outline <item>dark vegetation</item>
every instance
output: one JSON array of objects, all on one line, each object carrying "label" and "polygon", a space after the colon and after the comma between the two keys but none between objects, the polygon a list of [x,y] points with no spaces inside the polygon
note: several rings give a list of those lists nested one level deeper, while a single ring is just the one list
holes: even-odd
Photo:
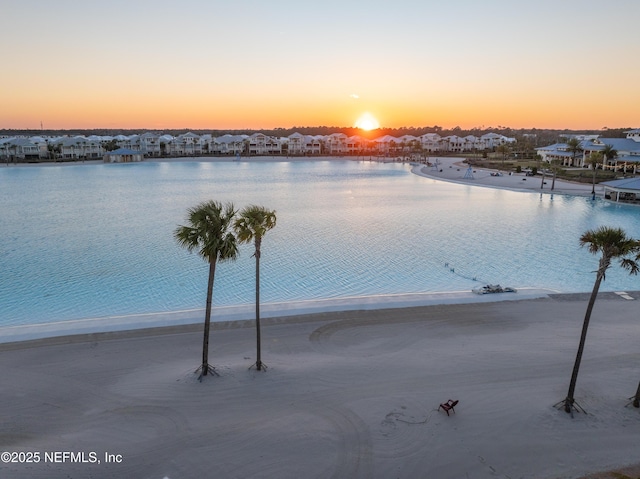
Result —
[{"label": "dark vegetation", "polygon": [[334,133],[343,133],[348,136],[357,135],[370,139],[374,139],[386,135],[391,135],[397,137],[405,135],[419,136],[428,133],[437,133],[442,136],[456,135],[461,136],[473,135],[478,136],[491,132],[518,139],[519,143],[524,142],[529,143],[534,147],[549,145],[558,141],[560,137],[567,135],[586,134],[611,138],[616,137],[620,138],[624,136],[623,132],[632,129],[632,127],[611,129],[607,128],[600,130],[573,130],[539,129],[535,128],[527,129],[514,129],[502,126],[465,129],[458,127],[447,129],[437,126],[388,128],[381,128],[374,130],[366,131],[353,127],[321,126],[295,126],[288,128],[262,129],[253,130],[245,129],[240,130],[226,129],[168,129],[164,130],[146,129],[75,129],[61,130],[45,129],[41,130],[33,129],[0,129],[0,135],[7,136],[63,136],[90,135],[107,136],[139,134],[150,132],[175,136],[189,132],[197,134],[210,134],[214,136],[262,133],[269,136],[284,137],[296,132],[307,135],[328,135]]}]

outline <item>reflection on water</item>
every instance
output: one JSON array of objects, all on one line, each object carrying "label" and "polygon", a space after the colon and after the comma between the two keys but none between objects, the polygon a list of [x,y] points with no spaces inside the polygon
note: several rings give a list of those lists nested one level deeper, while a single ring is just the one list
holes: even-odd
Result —
[{"label": "reflection on water", "polygon": [[[205,200],[233,201],[238,208],[254,202],[277,210],[278,223],[263,242],[261,299],[266,302],[402,293],[468,290],[482,283],[496,283],[516,287],[543,287],[567,292],[590,291],[598,259],[579,247],[578,238],[587,229],[603,225],[623,227],[629,234],[640,238],[639,209],[576,197],[522,193],[440,182],[410,174],[408,165],[334,161],[246,163],[183,162],[19,168],[0,168],[0,221],[3,236],[0,252],[0,324],[24,324],[103,316],[190,309],[204,307],[207,267],[200,258],[176,246],[172,230],[184,221],[187,208]],[[215,305],[249,304],[254,298],[252,246],[242,246],[240,260],[218,266],[214,295]],[[638,289],[638,280],[613,266],[602,290]]]}]

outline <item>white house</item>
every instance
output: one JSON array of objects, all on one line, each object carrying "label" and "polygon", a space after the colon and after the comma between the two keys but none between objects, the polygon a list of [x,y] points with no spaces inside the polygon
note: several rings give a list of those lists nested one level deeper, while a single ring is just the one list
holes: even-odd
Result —
[{"label": "white house", "polygon": [[173,142],[170,142],[170,151],[172,155],[181,156],[193,156],[202,154],[202,147],[199,135],[190,132],[174,137]]},{"label": "white house", "polygon": [[321,135],[317,136],[306,135],[296,132],[294,132],[286,138],[287,144],[287,152],[291,155],[319,155],[322,151],[323,137]]},{"label": "white house", "polygon": [[456,135],[450,135],[442,138],[441,143],[441,148],[443,151],[454,152],[462,152],[465,150],[466,140],[463,138]]},{"label": "white house", "polygon": [[45,139],[40,137],[25,138],[19,137],[8,138],[0,139],[0,158],[4,161],[20,161],[37,160],[48,157],[47,143]]},{"label": "white house", "polygon": [[143,134],[138,137],[138,142],[137,146],[138,150],[145,154],[146,156],[150,156],[154,157],[161,156],[160,139],[160,135],[153,133],[148,132]]},{"label": "white house", "polygon": [[325,140],[325,145],[327,149],[327,153],[331,155],[342,155],[347,153],[347,136],[342,133],[334,133],[327,136]]},{"label": "white house", "polygon": [[90,157],[99,158],[102,151],[102,146],[100,141],[94,140],[89,140],[83,136],[77,136],[73,137],[62,137],[51,141],[52,144],[59,149],[60,156],[64,159],[77,159]]},{"label": "white house", "polygon": [[249,145],[249,155],[277,155],[282,153],[282,149],[280,141],[272,137],[267,136],[261,133],[256,133],[248,137]]},{"label": "white house", "polygon": [[347,138],[346,141],[347,154],[352,155],[360,154],[364,152],[366,148],[368,141],[364,139],[358,135],[354,135]]},{"label": "white house", "polygon": [[217,154],[230,155],[236,155],[244,153],[245,141],[249,137],[246,135],[233,135],[227,134],[220,137],[214,138],[213,139],[212,151]]},{"label": "white house", "polygon": [[501,145],[509,143],[513,143],[516,141],[515,138],[511,138],[501,135],[494,133],[486,133],[479,138],[485,144],[487,149],[491,149],[496,148]]},{"label": "white house", "polygon": [[422,149],[426,151],[433,152],[439,151],[441,146],[441,136],[436,133],[426,133],[420,137],[422,145]]},{"label": "white house", "polygon": [[306,141],[306,136],[297,132],[295,132],[288,136],[287,141],[288,148],[287,150],[289,155],[302,155],[306,153],[306,147],[305,149]]}]

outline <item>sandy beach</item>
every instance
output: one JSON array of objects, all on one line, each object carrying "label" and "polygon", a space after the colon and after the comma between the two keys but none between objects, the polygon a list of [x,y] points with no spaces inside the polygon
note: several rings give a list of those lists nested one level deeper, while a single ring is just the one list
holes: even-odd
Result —
[{"label": "sandy beach", "polygon": [[[628,404],[638,385],[637,304],[640,292],[600,294],[595,306],[575,398],[587,413],[571,416],[553,406],[566,396],[588,295],[537,291],[498,295],[439,298],[417,305],[423,298],[396,298],[385,305],[364,303],[354,307],[293,310],[284,315],[265,315],[262,347],[266,373],[249,368],[255,360],[255,333],[253,321],[236,319],[212,324],[210,359],[221,376],[197,381],[196,369],[201,355],[202,327],[198,321],[161,328],[166,319],[151,315],[129,332],[118,327],[107,332],[81,327],[29,336],[43,338],[25,341],[18,335],[0,342],[4,379],[0,394],[4,421],[0,436],[0,477],[15,478],[301,478],[535,478],[546,479],[640,477],[640,457],[637,440],[640,429],[640,411]],[[464,178],[466,167],[459,158],[439,159],[441,171],[415,165],[412,172],[431,178],[479,186],[550,193],[550,178],[541,192],[541,178],[521,175],[490,176],[490,171],[474,170],[474,178]],[[591,195],[591,186],[557,181],[553,193]],[[449,398],[460,401],[450,416],[437,407]]]},{"label": "sandy beach", "polygon": [[[639,462],[640,411],[626,404],[638,385],[637,310],[635,300],[604,292],[595,307],[575,399],[588,411],[573,418],[553,406],[565,397],[588,295],[557,295],[531,300],[326,313],[268,319],[263,330],[263,359],[269,368],[265,373],[249,368],[255,359],[255,335],[251,320],[216,323],[211,338],[211,360],[221,375],[198,382],[194,370],[199,364],[201,341],[200,325],[64,337],[0,345],[3,368],[1,450],[37,454],[40,462],[0,464],[0,476],[10,478],[159,478],[330,478],[574,478]],[[460,402],[449,417],[437,405],[450,398]],[[84,462],[74,462],[68,457],[53,452],[83,453]]]},{"label": "sandy beach", "polygon": [[[503,172],[502,176],[495,176],[491,174],[499,172],[496,170],[477,168],[472,169],[472,177],[467,177],[468,165],[464,163],[462,158],[446,157],[448,158],[437,158],[438,166],[414,166],[412,170],[415,174],[435,179],[463,184],[520,191],[535,192],[547,194],[563,194],[583,196],[592,196],[592,185],[587,183],[577,183],[557,179],[553,185],[553,178],[548,176],[543,180],[541,175],[527,177],[525,173],[515,173],[511,174]],[[597,196],[602,196],[603,187],[596,185],[595,190]],[[431,159],[434,163],[436,159]],[[552,184],[554,188],[551,190]]]}]

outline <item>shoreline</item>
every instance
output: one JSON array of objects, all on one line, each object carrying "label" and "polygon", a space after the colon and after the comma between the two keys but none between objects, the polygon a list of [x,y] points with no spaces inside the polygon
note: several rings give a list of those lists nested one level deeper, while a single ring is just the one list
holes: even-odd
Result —
[{"label": "shoreline", "polygon": [[[330,161],[334,160],[365,162],[394,163],[411,164],[411,173],[427,178],[474,186],[502,189],[519,192],[535,192],[549,194],[559,194],[581,196],[591,196],[592,185],[557,179],[553,190],[551,190],[552,178],[547,176],[542,186],[542,176],[528,177],[523,173],[506,174],[502,176],[492,176],[497,170],[478,168],[473,169],[473,178],[465,178],[465,174],[468,167],[464,162],[464,157],[430,157],[430,160],[439,162],[437,171],[432,167],[403,160],[399,161],[392,157],[360,156],[325,156],[301,157],[264,156],[242,157],[238,160],[232,156],[213,156],[209,157],[200,157],[146,158],[142,163],[189,162],[203,162],[207,163],[226,162],[289,162],[312,161]],[[94,159],[85,161],[24,163],[5,165],[7,167],[43,167],[93,165],[105,164],[102,159]],[[603,186],[595,185],[596,196],[603,197]]]},{"label": "shoreline", "polygon": [[[0,393],[6,418],[2,433],[4,450],[22,452],[67,451],[121,454],[120,463],[42,462],[38,464],[4,463],[0,470],[13,478],[58,477],[203,477],[352,477],[356,478],[419,477],[458,478],[518,477],[532,479],[616,477],[595,471],[633,472],[640,418],[639,410],[624,405],[637,384],[636,303],[614,295],[598,299],[575,397],[589,413],[571,416],[552,406],[565,395],[587,299],[582,296],[551,295],[543,298],[487,303],[436,305],[366,311],[330,312],[264,320],[262,357],[269,370],[263,373],[249,367],[255,355],[255,331],[251,322],[215,323],[211,331],[210,360],[220,375],[198,382],[194,372],[201,356],[202,330],[194,326],[99,334],[0,345],[6,386]],[[449,417],[437,406],[449,398],[461,401]]]},{"label": "shoreline", "polygon": [[[503,176],[492,176],[497,170],[477,168],[472,169],[473,178],[465,178],[467,173],[468,165],[463,163],[461,158],[444,157],[446,158],[438,158],[439,164],[438,168],[421,165],[412,166],[412,172],[417,175],[432,179],[473,186],[494,188],[520,192],[528,192],[592,197],[592,184],[577,183],[556,179],[554,189],[551,191],[552,177],[545,177],[543,186],[541,176],[528,177],[523,173],[504,174]],[[604,188],[596,184],[595,189],[596,197],[602,197]]]},{"label": "shoreline", "polygon": [[[499,293],[479,295],[469,291],[461,291],[418,293],[407,293],[295,301],[272,303],[261,303],[260,308],[261,318],[278,318],[325,313],[387,309],[395,309],[434,305],[482,303],[505,301],[514,301],[546,297],[551,294],[558,294],[558,291],[535,288],[521,288],[515,293]],[[118,332],[167,327],[168,328],[202,324],[204,316],[204,307],[180,311],[155,312],[60,321],[0,327],[0,344],[68,336]],[[232,306],[213,306],[212,311],[212,323],[246,322],[255,320],[255,303]]]}]

